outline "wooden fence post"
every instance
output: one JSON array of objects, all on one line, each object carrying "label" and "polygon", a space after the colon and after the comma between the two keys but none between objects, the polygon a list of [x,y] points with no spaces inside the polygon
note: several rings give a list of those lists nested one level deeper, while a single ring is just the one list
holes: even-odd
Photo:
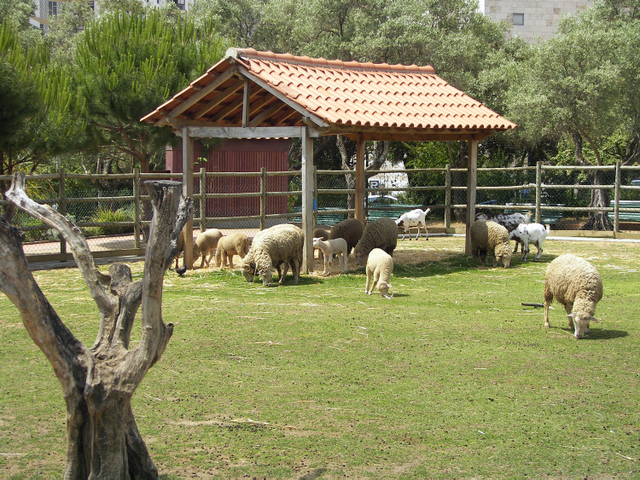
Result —
[{"label": "wooden fence post", "polygon": [[615,167],[615,184],[614,193],[615,197],[614,212],[614,233],[619,233],[619,213],[620,195],[621,173],[621,165],[620,161],[617,161]]},{"label": "wooden fence post", "polygon": [[200,192],[199,196],[200,208],[200,233],[204,232],[207,228],[206,221],[206,185],[207,185],[206,178],[206,168],[202,167],[200,170]]},{"label": "wooden fence post", "polygon": [[[66,178],[65,171],[64,167],[60,167],[59,172],[59,192],[58,207],[58,211],[62,216],[66,216]],[[60,235],[60,254],[67,254],[66,247],[66,242],[62,235]]]},{"label": "wooden fence post", "polygon": [[542,188],[541,190],[542,182],[542,170],[541,168],[542,164],[541,160],[536,163],[536,193],[535,216],[535,221],[540,224],[541,220],[541,202]]},{"label": "wooden fence post", "polygon": [[261,166],[261,170],[260,199],[260,230],[266,229],[266,214],[267,192],[267,181],[266,168]]},{"label": "wooden fence post", "polygon": [[450,164],[447,164],[445,170],[445,197],[444,201],[445,205],[444,210],[444,225],[445,229],[450,228],[451,222],[451,207],[452,189],[451,166]]},{"label": "wooden fence post", "polygon": [[133,185],[134,207],[134,246],[136,249],[140,248],[141,221],[140,220],[140,209],[141,205],[140,200],[140,171],[139,167],[134,167]]}]

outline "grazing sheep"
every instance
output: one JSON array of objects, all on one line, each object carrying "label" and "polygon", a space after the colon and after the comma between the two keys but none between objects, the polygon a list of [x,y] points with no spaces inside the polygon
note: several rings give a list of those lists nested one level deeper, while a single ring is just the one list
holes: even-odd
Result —
[{"label": "grazing sheep", "polygon": [[228,258],[230,270],[234,268],[233,261],[233,256],[237,255],[241,258],[245,257],[248,251],[248,239],[247,235],[241,232],[236,232],[228,236],[224,236],[219,240],[216,251],[216,267],[226,267]]},{"label": "grazing sheep", "polygon": [[375,248],[380,248],[391,256],[397,244],[398,232],[395,221],[387,217],[382,217],[375,221],[366,225],[362,236],[356,246],[354,251],[358,265],[366,265],[368,254]]},{"label": "grazing sheep", "polygon": [[389,288],[391,288],[390,279],[393,269],[394,264],[393,259],[388,253],[378,248],[374,248],[369,254],[366,266],[366,270],[367,278],[365,288],[365,293],[371,296],[373,289],[376,285],[379,292],[385,298],[390,299],[389,293]]},{"label": "grazing sheep", "polygon": [[522,243],[522,256],[521,261],[525,262],[528,261],[529,247],[530,243],[536,245],[538,252],[534,259],[537,262],[540,258],[543,251],[543,244],[549,232],[549,228],[539,223],[523,223],[510,232],[510,239],[517,241],[514,253],[517,252],[518,247],[518,243]]},{"label": "grazing sheep", "polygon": [[603,296],[603,287],[600,275],[594,266],[582,258],[569,254],[564,254],[553,260],[548,266],[546,272],[544,291],[545,327],[550,328],[548,316],[549,307],[554,298],[563,305],[569,319],[569,327],[574,330],[575,337],[579,339],[589,332],[589,321],[597,321],[594,317],[596,306]]},{"label": "grazing sheep", "polygon": [[[330,237],[329,231],[323,228],[319,227],[313,231],[312,238],[319,238],[322,240],[328,240]],[[314,259],[315,257],[315,251],[318,250],[319,256],[318,254],[318,258],[320,258],[322,254],[320,250],[314,247]]]},{"label": "grazing sheep", "polygon": [[[264,285],[271,285],[273,277],[273,267],[278,270],[280,285],[284,282],[289,266],[293,269],[294,283],[298,283],[303,256],[304,234],[299,227],[289,224],[283,224],[271,227],[260,232],[255,236],[249,251],[243,260],[243,275],[247,281],[252,282],[255,275],[259,275]],[[281,265],[284,271],[280,270]]]},{"label": "grazing sheep", "polygon": [[486,256],[489,252],[493,257],[493,267],[496,267],[498,263],[502,263],[505,268],[509,268],[512,255],[510,245],[509,233],[506,228],[492,221],[476,220],[470,227],[472,258],[476,259],[479,254],[483,264],[486,264]]},{"label": "grazing sheep", "polygon": [[208,267],[213,256],[219,240],[223,235],[220,230],[213,228],[200,233],[196,238],[194,249],[194,264],[201,255],[202,259],[200,267],[202,269],[206,261],[207,268]]},{"label": "grazing sheep", "polygon": [[359,219],[349,218],[351,219],[346,219],[333,226],[330,232],[329,239],[342,238],[346,240],[348,248],[348,254],[350,254],[353,249],[361,238],[363,234],[363,226]]},{"label": "grazing sheep", "polygon": [[[492,221],[503,226],[510,232],[514,230],[520,224],[529,222],[531,217],[531,212],[527,212],[526,215],[520,213],[504,214],[499,214],[489,217],[487,214],[479,213],[475,215],[475,220],[479,220]],[[518,242],[516,242],[515,248],[512,253],[516,253],[518,248]]]},{"label": "grazing sheep", "polygon": [[404,232],[401,240],[403,240],[409,231],[409,238],[411,241],[410,228],[417,227],[418,231],[416,236],[416,240],[419,238],[421,227],[425,228],[426,239],[427,241],[429,236],[426,224],[426,217],[431,210],[428,207],[426,210],[416,209],[404,213],[395,221],[398,227],[404,227]]},{"label": "grazing sheep", "polygon": [[332,263],[334,255],[339,259],[339,266],[342,271],[347,271],[348,267],[348,249],[346,240],[341,238],[335,239],[323,240],[320,238],[313,238],[313,244],[314,248],[317,248],[323,252],[324,258],[324,269],[323,274],[327,275],[331,273]]}]

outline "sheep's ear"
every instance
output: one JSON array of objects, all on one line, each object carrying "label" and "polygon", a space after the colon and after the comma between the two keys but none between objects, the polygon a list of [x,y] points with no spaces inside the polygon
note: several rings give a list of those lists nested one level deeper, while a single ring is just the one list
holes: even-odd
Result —
[{"label": "sheep's ear", "polygon": [[575,318],[575,314],[576,316],[575,312],[567,315],[568,318],[573,318],[571,319]]},{"label": "sheep's ear", "polygon": [[244,271],[248,273],[251,273],[252,270],[250,265],[244,265],[243,268]]},{"label": "sheep's ear", "polygon": [[600,323],[598,322],[600,321],[593,316],[591,316],[590,319],[590,321],[592,321],[596,323]]}]

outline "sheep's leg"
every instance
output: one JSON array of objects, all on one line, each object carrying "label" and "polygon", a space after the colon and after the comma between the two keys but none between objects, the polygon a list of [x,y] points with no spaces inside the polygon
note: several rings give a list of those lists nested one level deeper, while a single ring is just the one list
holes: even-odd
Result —
[{"label": "sheep's leg", "polygon": [[[229,255],[228,256],[230,267],[231,271],[232,270],[234,269],[233,260],[233,254]],[[226,260],[225,261],[226,263]]]},{"label": "sheep's leg", "polygon": [[282,284],[283,284],[285,278],[288,272],[289,268],[289,263],[285,261],[282,265],[282,272],[279,276],[279,283]]},{"label": "sheep's leg", "polygon": [[536,246],[538,250],[536,257],[534,259],[535,262],[539,261],[540,258],[543,252],[542,246],[541,242],[537,242],[536,245]]},{"label": "sheep's leg", "polygon": [[331,254],[323,251],[324,262],[323,263],[324,266],[323,275],[328,275],[329,273],[331,261]]},{"label": "sheep's leg", "polygon": [[550,328],[549,319],[549,307],[552,301],[552,298],[550,299],[545,298],[544,306],[545,322],[545,328]]}]

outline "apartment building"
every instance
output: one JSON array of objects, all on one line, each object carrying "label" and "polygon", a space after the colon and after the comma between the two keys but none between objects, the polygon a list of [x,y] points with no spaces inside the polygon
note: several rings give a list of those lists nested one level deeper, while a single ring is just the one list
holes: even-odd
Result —
[{"label": "apartment building", "polygon": [[[64,7],[66,0],[59,1],[39,0],[35,0],[36,9],[34,15],[30,19],[31,24],[46,31],[50,23],[50,19],[58,15]],[[140,0],[147,5],[159,5],[167,3],[174,3],[182,10],[188,10],[195,0]],[[99,13],[100,5],[100,0],[87,1],[94,12]]]},{"label": "apartment building", "polygon": [[579,14],[593,3],[587,0],[540,0],[536,1],[524,0],[480,0],[480,9],[483,14],[490,17],[495,22],[505,22],[511,26],[510,33],[511,37],[519,37],[529,42],[534,42],[538,39],[546,39],[555,35],[561,17],[568,14],[574,15]]}]

